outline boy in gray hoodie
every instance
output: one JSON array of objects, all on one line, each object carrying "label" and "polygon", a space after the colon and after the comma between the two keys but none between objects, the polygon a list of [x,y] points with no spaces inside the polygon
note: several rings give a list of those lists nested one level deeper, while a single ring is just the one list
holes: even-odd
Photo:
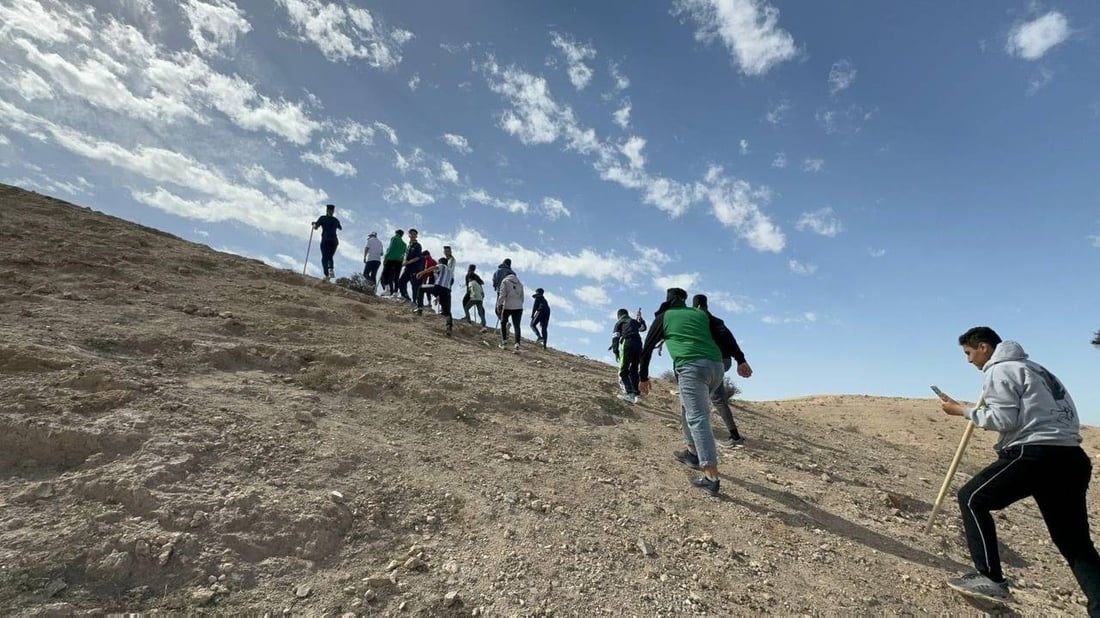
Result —
[{"label": "boy in gray hoodie", "polygon": [[981,428],[999,432],[998,459],[963,486],[958,495],[967,542],[977,572],[948,580],[948,585],[966,595],[1001,601],[1009,596],[999,557],[995,526],[991,513],[1029,496],[1035,499],[1052,539],[1070,567],[1086,597],[1089,616],[1100,617],[1100,558],[1090,536],[1086,499],[1092,466],[1088,455],[1082,450],[1079,420],[1072,398],[1058,379],[1044,367],[1030,360],[1018,342],[1004,341],[989,327],[973,327],[958,338],[968,361],[984,373],[982,397],[974,408],[943,395],[942,408],[948,415],[963,416]]}]

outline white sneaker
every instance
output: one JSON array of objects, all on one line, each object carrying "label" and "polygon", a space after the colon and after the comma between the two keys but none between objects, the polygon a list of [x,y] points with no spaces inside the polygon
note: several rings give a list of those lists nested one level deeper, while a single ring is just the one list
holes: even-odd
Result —
[{"label": "white sneaker", "polygon": [[520,344],[516,343],[513,348],[513,350],[516,354],[517,353],[520,351]]},{"label": "white sneaker", "polygon": [[641,402],[641,396],[637,395],[634,395],[633,398],[633,403],[637,404]]},{"label": "white sneaker", "polygon": [[623,393],[616,396],[621,400],[626,401],[634,404],[634,400],[633,396],[628,394]]}]

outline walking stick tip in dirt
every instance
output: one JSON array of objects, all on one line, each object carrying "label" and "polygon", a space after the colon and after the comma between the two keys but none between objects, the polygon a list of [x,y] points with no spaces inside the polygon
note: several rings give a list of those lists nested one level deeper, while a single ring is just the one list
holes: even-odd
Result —
[{"label": "walking stick tip in dirt", "polygon": [[[968,421],[957,449],[935,501],[932,510],[925,528],[925,533],[931,532],[935,520],[942,506],[943,501],[949,488],[973,432],[975,425],[973,421]],[[976,407],[981,407],[984,402],[984,393],[979,399]],[[943,397],[938,391],[937,394]]]}]

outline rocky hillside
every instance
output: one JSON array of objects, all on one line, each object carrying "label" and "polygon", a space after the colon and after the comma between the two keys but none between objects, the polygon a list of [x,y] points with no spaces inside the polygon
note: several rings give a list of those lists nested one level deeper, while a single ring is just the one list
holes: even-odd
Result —
[{"label": "rocky hillside", "polygon": [[[773,613],[954,613],[975,611],[942,584],[945,577],[968,568],[956,509],[950,503],[932,535],[923,534],[924,521],[963,426],[928,401],[838,395],[740,404],[739,419],[749,447],[723,454],[723,496],[714,500],[687,486],[688,472],[670,458],[680,439],[673,399],[665,383],[637,407],[617,401],[614,370],[603,364],[555,350],[498,351],[495,338],[461,322],[448,339],[437,316],[416,317],[400,304],[363,295],[16,188],[0,186],[0,607],[7,614],[151,611],[333,615],[637,615]],[[998,516],[1008,571],[1017,586],[1012,611],[1027,614],[1083,614],[1082,599],[1030,501]],[[990,458],[991,435],[973,441],[958,482]],[[1100,451],[1100,435],[1087,432],[1089,453]]]}]

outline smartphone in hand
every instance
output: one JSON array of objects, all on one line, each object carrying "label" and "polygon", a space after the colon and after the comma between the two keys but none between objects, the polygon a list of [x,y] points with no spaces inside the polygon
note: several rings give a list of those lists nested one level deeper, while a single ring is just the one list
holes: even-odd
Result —
[{"label": "smartphone in hand", "polygon": [[948,399],[948,396],[940,389],[937,386],[933,385],[930,387],[934,393],[942,400]]}]

